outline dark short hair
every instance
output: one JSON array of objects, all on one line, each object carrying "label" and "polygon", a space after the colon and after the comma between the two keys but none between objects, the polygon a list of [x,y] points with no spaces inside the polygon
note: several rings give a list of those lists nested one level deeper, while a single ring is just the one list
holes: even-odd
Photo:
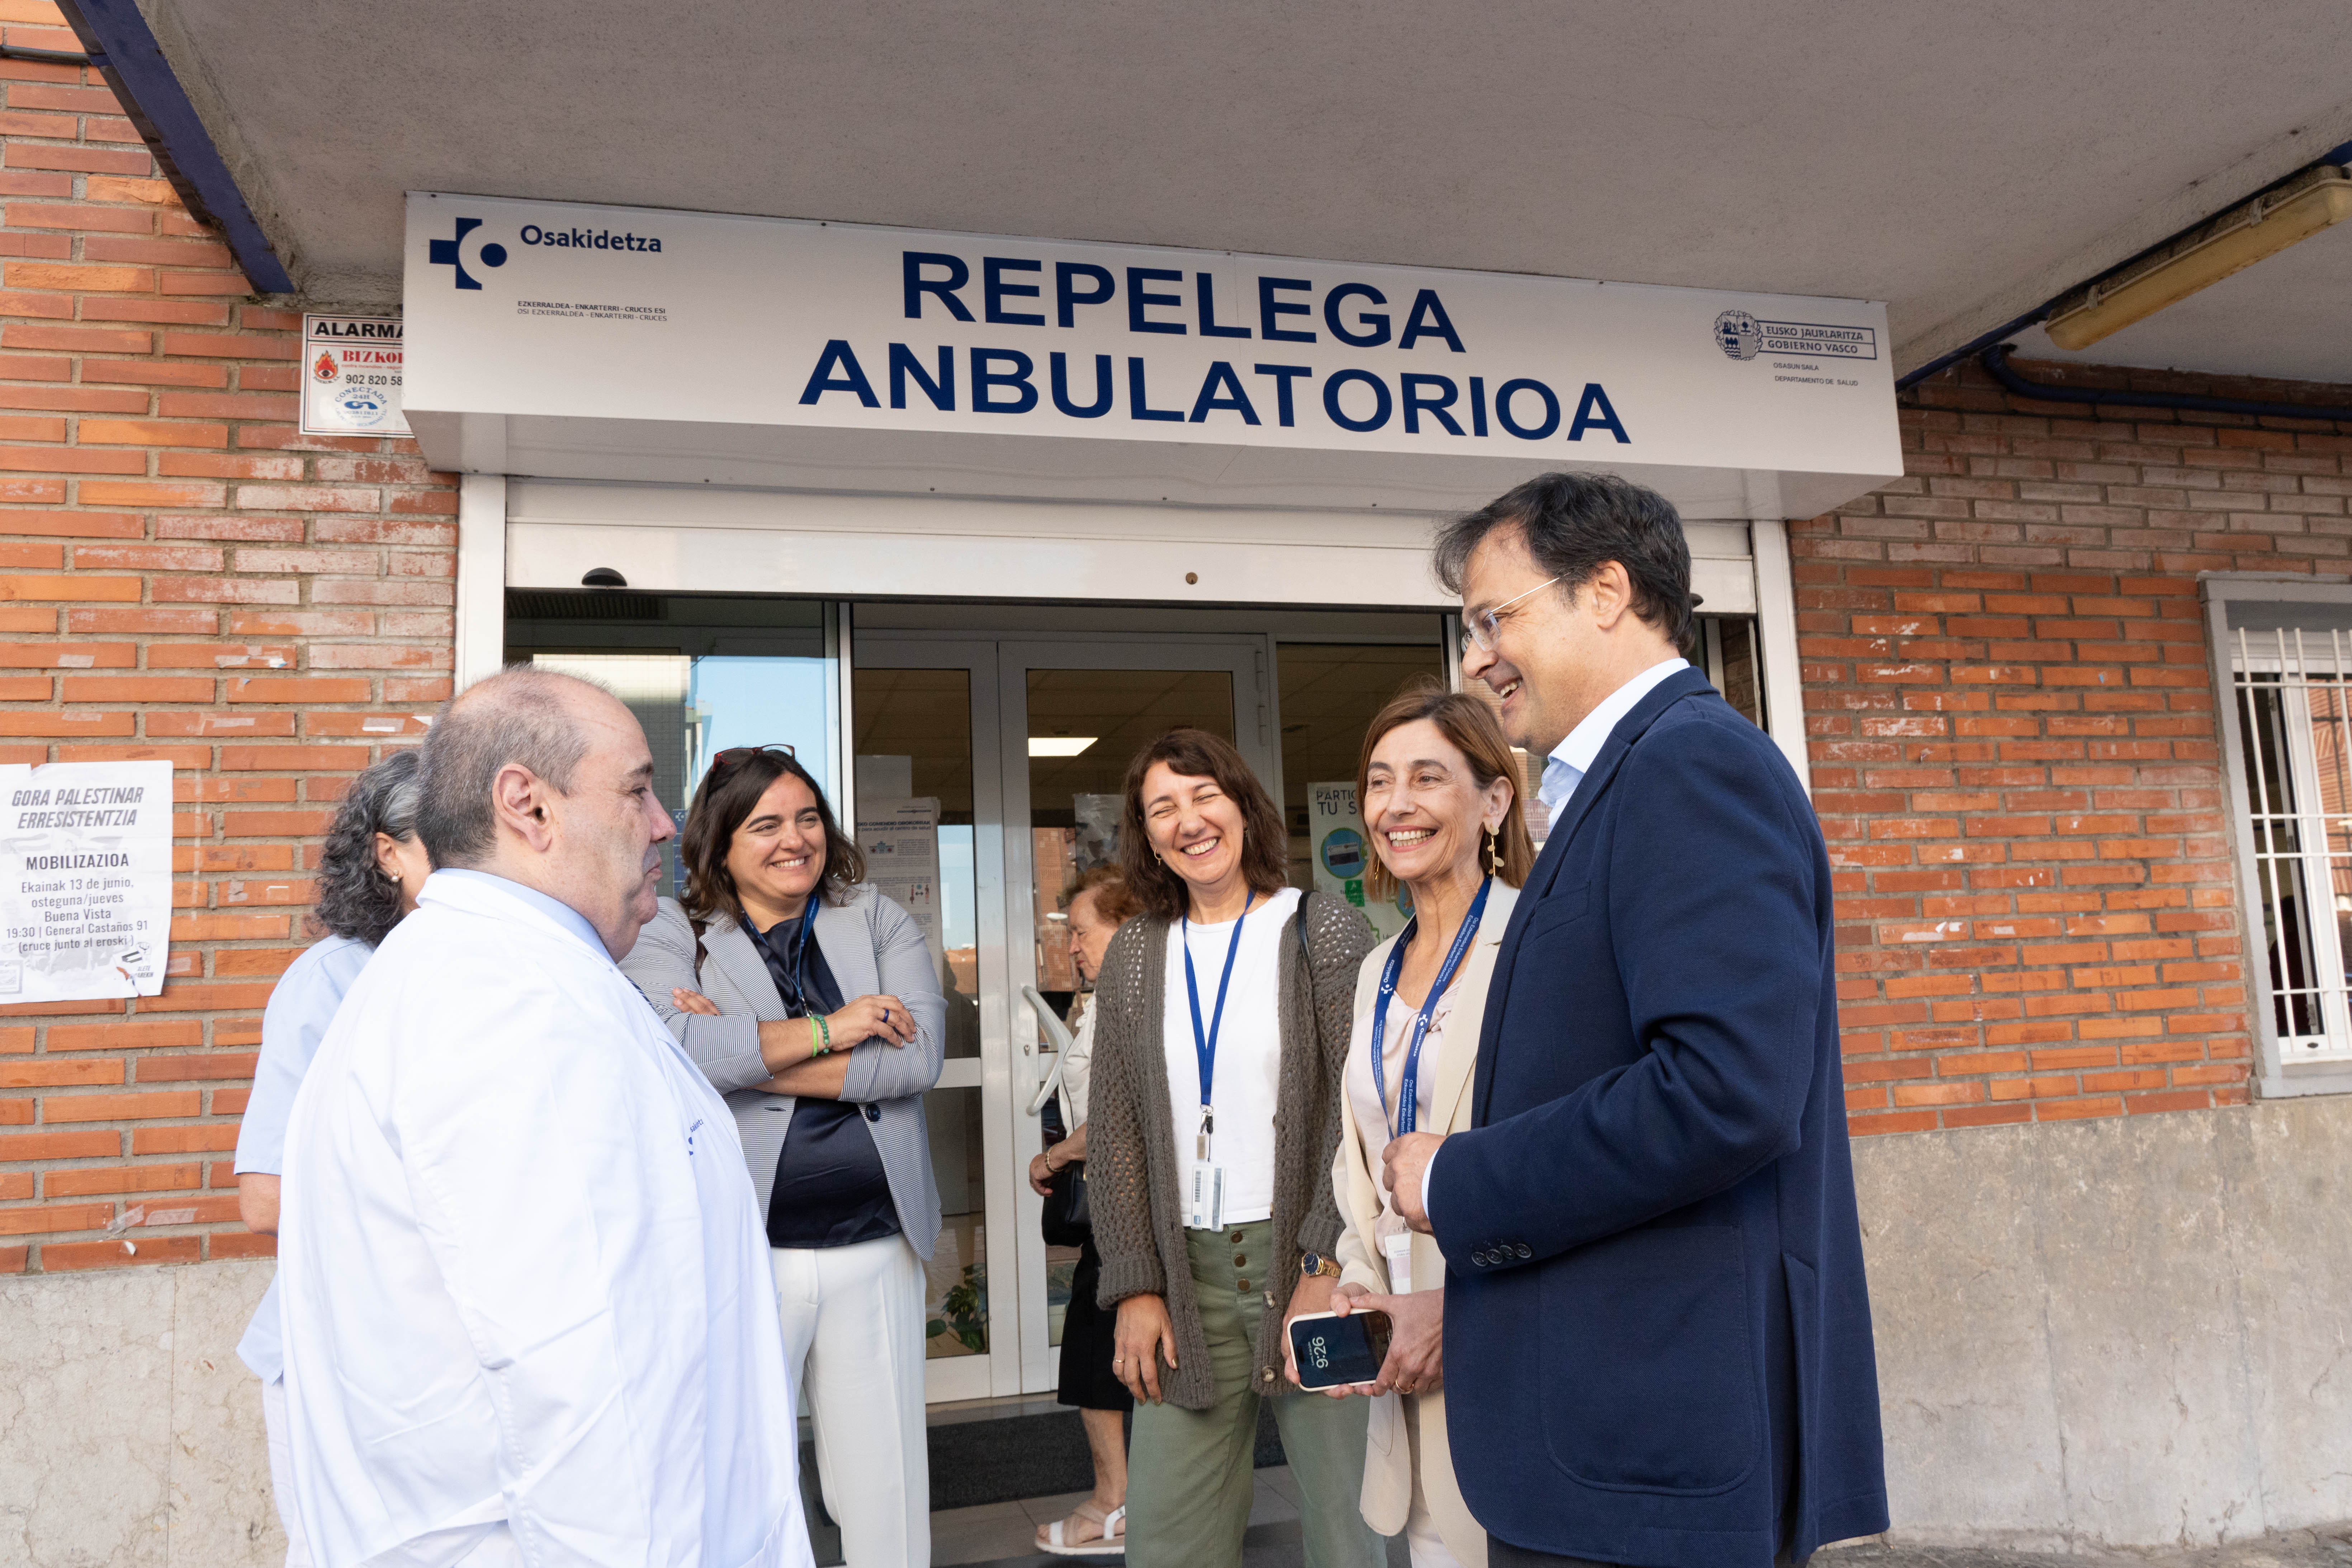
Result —
[{"label": "dark short hair", "polygon": [[1468,559],[1497,527],[1517,527],[1538,567],[1571,591],[1580,589],[1610,560],[1622,563],[1632,584],[1632,608],[1643,621],[1661,630],[1677,647],[1688,645],[1693,634],[1690,557],[1681,519],[1675,507],[1657,492],[1612,475],[1554,472],[1528,480],[1477,510],[1455,519],[1440,529],[1434,546],[1434,569],[1449,592],[1460,594]]},{"label": "dark short hair", "polygon": [[[1472,696],[1448,691],[1431,677],[1417,677],[1374,717],[1366,732],[1356,774],[1360,813],[1368,795],[1369,771],[1376,745],[1390,731],[1426,719],[1465,756],[1479,791],[1486,790],[1498,778],[1510,782],[1513,799],[1496,837],[1500,838],[1500,879],[1512,889],[1522,886],[1537,858],[1521,802],[1523,774],[1491,707]],[[1396,881],[1373,845],[1365,873],[1367,893],[1383,901],[1396,895]],[[1367,837],[1371,836],[1368,815],[1365,819]],[[1487,868],[1482,853],[1481,870]]]},{"label": "dark short hair", "polygon": [[591,737],[570,704],[583,690],[611,694],[592,681],[518,663],[477,682],[440,709],[423,743],[417,829],[436,868],[476,867],[489,856],[496,844],[497,823],[492,790],[499,771],[519,763],[562,795],[569,795]]},{"label": "dark short hair", "polygon": [[862,851],[841,830],[821,785],[795,758],[779,751],[759,750],[730,763],[714,763],[695,792],[679,841],[679,855],[688,878],[683,907],[698,927],[720,920],[731,921],[742,912],[735,884],[726,864],[735,832],[750,817],[763,795],[780,777],[792,776],[805,784],[814,797],[824,834],[826,849],[817,891],[837,905],[866,874]]},{"label": "dark short hair", "polygon": [[402,888],[378,865],[375,839],[380,832],[404,843],[415,838],[420,795],[418,752],[405,748],[382,759],[355,776],[345,790],[322,846],[310,923],[316,934],[331,933],[376,946],[401,918]]},{"label": "dark short hair", "polygon": [[1210,777],[1241,809],[1245,828],[1241,861],[1248,886],[1262,895],[1273,895],[1287,886],[1287,837],[1280,813],[1265,789],[1231,742],[1206,731],[1180,727],[1167,732],[1138,752],[1126,774],[1119,852],[1125,880],[1146,911],[1171,921],[1188,907],[1190,886],[1153,851],[1143,813],[1141,790],[1150,768],[1162,763],[1181,777]]},{"label": "dark short hair", "polygon": [[1144,911],[1140,901],[1127,882],[1121,867],[1111,864],[1099,864],[1087,869],[1073,882],[1065,899],[1065,909],[1071,908],[1081,895],[1093,894],[1099,917],[1117,927]]}]

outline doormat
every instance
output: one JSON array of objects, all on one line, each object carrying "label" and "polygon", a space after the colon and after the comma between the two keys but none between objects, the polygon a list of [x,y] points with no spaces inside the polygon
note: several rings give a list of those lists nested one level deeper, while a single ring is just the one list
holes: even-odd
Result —
[{"label": "doormat", "polygon": [[[1094,1485],[1091,1458],[1078,1412],[1072,1410],[940,1425],[929,1427],[931,1509],[936,1511],[1089,1490]],[[1286,1464],[1270,1407],[1261,1406],[1254,1458],[1255,1468]],[[804,1463],[813,1459],[804,1447]]]}]

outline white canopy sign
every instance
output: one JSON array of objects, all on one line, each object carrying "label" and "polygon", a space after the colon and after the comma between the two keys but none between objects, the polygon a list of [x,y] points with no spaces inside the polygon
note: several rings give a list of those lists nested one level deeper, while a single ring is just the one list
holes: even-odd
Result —
[{"label": "white canopy sign", "polygon": [[1602,468],[1659,484],[1694,516],[1810,516],[1901,473],[1884,309],[1863,302],[462,196],[411,195],[406,266],[407,416],[436,466],[563,477],[1280,505],[1454,505],[1545,468]]}]

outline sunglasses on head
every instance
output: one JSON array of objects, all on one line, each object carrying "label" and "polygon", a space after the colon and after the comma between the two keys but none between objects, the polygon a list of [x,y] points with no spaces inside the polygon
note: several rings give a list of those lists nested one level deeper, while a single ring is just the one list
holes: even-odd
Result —
[{"label": "sunglasses on head", "polygon": [[713,756],[711,767],[714,773],[733,768],[755,756],[764,753],[780,753],[785,757],[796,759],[794,748],[790,743],[770,743],[761,745],[729,748],[719,752]]}]

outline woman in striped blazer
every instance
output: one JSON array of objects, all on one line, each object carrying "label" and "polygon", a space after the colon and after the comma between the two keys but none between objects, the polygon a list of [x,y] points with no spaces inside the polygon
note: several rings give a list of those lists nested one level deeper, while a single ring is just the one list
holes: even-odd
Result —
[{"label": "woman in striped blazer", "polygon": [[666,900],[623,964],[732,1110],[755,1189],[763,1201],[789,1366],[796,1389],[805,1381],[821,1482],[851,1563],[929,1568],[929,1548],[925,1387],[925,1268],[941,1226],[922,1099],[941,1072],[947,1013],[934,957],[911,915],[865,882],[861,853],[840,831],[820,788],[784,746],[722,751],[695,795],[679,845],[688,884],[684,904]]}]

